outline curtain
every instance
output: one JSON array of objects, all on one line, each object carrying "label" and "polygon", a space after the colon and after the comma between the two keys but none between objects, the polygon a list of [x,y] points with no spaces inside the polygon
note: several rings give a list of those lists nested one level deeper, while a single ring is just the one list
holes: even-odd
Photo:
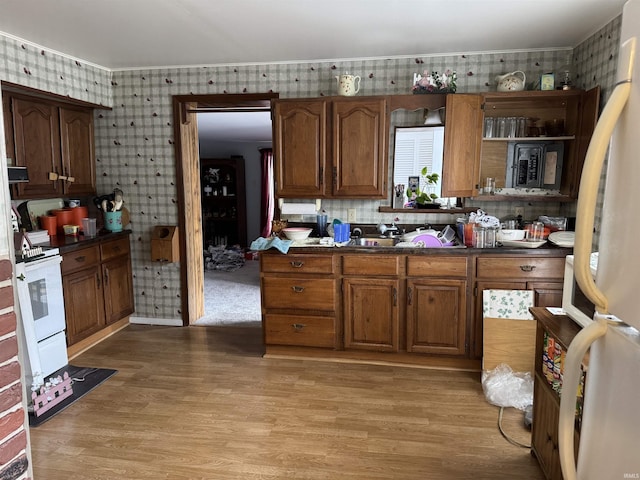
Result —
[{"label": "curtain", "polygon": [[271,234],[272,223],[274,216],[275,205],[274,178],[274,166],[272,148],[264,148],[259,150],[261,154],[261,164],[262,168],[261,183],[261,210],[260,214],[261,230],[261,237],[268,238]]}]

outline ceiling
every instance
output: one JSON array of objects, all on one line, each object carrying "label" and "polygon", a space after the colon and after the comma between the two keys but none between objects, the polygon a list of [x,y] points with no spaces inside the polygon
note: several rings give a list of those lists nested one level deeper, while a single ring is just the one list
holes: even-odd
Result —
[{"label": "ceiling", "polygon": [[[1,0],[0,32],[111,70],[202,65],[243,64],[374,58],[514,50],[529,50],[574,47],[622,12],[623,0],[414,0],[109,0]],[[211,120],[227,126],[240,121],[246,135],[264,137],[271,124],[263,117],[251,115],[248,119],[223,118],[223,114],[211,114]],[[258,120],[255,132],[247,123],[253,119]]]},{"label": "ceiling", "polygon": [[168,66],[290,62],[398,56],[415,56],[461,52],[573,47],[621,13],[624,0],[369,0],[107,0],[2,0],[0,31],[110,69]]}]

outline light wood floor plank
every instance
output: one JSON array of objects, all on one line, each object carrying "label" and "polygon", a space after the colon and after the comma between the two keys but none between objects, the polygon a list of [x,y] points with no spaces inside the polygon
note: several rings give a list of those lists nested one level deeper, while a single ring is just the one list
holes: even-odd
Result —
[{"label": "light wood floor plank", "polygon": [[[74,359],[75,365],[118,369],[118,373],[63,412],[31,431],[35,480],[200,480],[336,480],[443,480],[458,479],[493,480],[544,479],[541,471],[528,449],[513,446],[502,437],[497,428],[498,409],[485,401],[478,373],[273,358],[262,358],[261,330],[251,328],[217,327],[154,327],[132,324]],[[504,426],[519,442],[530,443],[530,434],[522,425],[522,411],[506,410]]]}]

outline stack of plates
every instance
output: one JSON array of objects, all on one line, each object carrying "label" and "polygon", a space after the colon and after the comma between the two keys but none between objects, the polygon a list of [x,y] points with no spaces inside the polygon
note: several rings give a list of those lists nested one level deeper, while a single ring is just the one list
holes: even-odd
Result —
[{"label": "stack of plates", "polygon": [[548,240],[552,243],[558,246],[566,248],[573,248],[575,239],[575,232],[563,231],[558,231],[549,234]]}]

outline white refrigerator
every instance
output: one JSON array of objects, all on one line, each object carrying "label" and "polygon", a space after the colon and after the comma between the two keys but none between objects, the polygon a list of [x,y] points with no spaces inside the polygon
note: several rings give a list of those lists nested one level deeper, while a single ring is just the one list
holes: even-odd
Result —
[{"label": "white refrigerator", "polygon": [[[624,5],[616,86],[602,112],[589,147],[581,180],[576,219],[576,239],[574,249],[574,268],[576,280],[585,294],[596,306],[595,318],[575,338],[567,352],[560,411],[559,446],[564,480],[591,480],[640,479],[640,201],[640,61],[640,0],[630,0]],[[605,162],[607,170],[599,245],[599,259],[595,281],[589,267],[599,178]],[[576,398],[568,393],[577,391],[580,365],[588,348],[590,352],[586,376],[581,434],[577,464],[574,455],[574,422]],[[609,148],[608,162],[603,161]]]}]

